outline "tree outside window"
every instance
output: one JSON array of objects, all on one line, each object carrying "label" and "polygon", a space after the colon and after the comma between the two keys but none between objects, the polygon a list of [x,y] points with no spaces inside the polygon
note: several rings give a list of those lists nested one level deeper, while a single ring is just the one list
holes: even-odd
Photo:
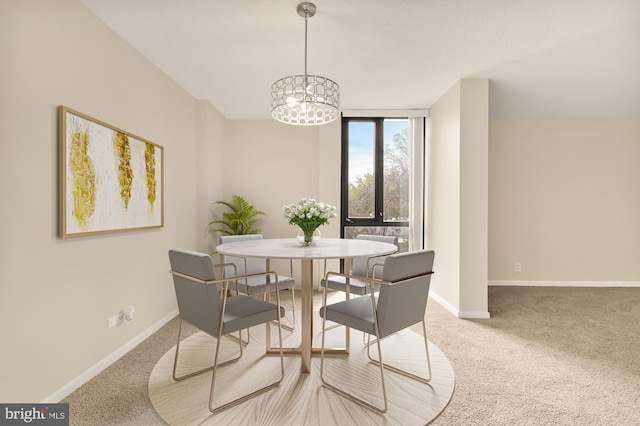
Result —
[{"label": "tree outside window", "polygon": [[385,235],[396,235],[400,237],[401,249],[408,247],[409,203],[409,144],[407,119],[362,119],[344,118],[343,126],[343,237],[352,238],[359,233]]}]

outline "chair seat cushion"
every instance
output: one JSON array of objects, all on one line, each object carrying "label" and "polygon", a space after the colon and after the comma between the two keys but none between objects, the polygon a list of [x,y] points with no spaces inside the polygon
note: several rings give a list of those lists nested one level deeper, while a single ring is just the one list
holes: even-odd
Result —
[{"label": "chair seat cushion", "polygon": [[[364,281],[359,279],[353,278],[349,278],[349,290],[350,294],[361,295],[369,294],[370,285],[369,285]],[[346,291],[346,277],[340,276],[332,276],[329,280],[329,284],[328,288],[334,290]],[[322,279],[320,284],[322,288],[326,286],[326,280]],[[374,290],[378,292],[379,285],[374,285]]]},{"label": "chair seat cushion", "polygon": [[[262,294],[267,292],[266,276],[262,276],[252,277],[247,279],[237,280],[237,290],[241,293],[251,295]],[[278,290],[284,290],[292,288],[295,286],[295,281],[293,278],[285,276],[278,276]],[[236,281],[229,281],[229,289],[236,290]],[[275,283],[272,281],[270,285],[270,291],[272,292],[276,290]]]},{"label": "chair seat cushion", "polygon": [[[223,330],[223,334],[229,333],[244,329],[278,319],[277,305],[243,295],[237,295],[239,296],[227,297],[224,318],[225,325]],[[285,309],[280,306],[280,317],[285,316]]]},{"label": "chair seat cushion", "polygon": [[[375,324],[371,296],[363,296],[332,304],[326,307],[327,317],[326,319],[332,321],[345,325],[346,327],[353,328],[371,334],[375,335]],[[320,309],[320,316],[324,318],[325,307]]]}]

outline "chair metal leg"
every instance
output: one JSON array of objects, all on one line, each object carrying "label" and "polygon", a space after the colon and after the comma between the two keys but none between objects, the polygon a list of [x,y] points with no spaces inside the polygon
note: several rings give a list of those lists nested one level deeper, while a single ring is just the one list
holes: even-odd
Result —
[{"label": "chair metal leg", "polygon": [[[293,307],[292,312],[293,321],[292,319],[293,325],[289,326],[285,324],[283,324],[280,326],[288,331],[294,331],[295,329],[296,324],[295,313],[295,293],[293,288],[291,288],[292,294],[292,303]],[[270,301],[270,294],[265,293],[264,297],[263,295],[263,300],[268,301]],[[273,323],[277,321],[271,321]]]},{"label": "chair metal leg", "polygon": [[[180,347],[181,333],[183,322],[182,317],[180,320],[179,330],[174,361],[172,377],[174,381],[180,381],[200,374],[214,369],[214,366],[207,367],[181,376],[176,375],[179,351]],[[220,366],[226,365],[239,360],[242,356],[242,343],[240,343],[240,355],[237,357],[226,361],[220,364]],[[241,331],[240,333],[240,339],[234,338],[234,340],[241,342]],[[219,344],[221,338],[217,338],[217,347]],[[217,357],[217,351],[216,354]]]},{"label": "chair metal leg", "polygon": [[[371,362],[383,365],[387,369],[403,375],[407,377],[412,378],[420,382],[425,383],[429,383],[432,377],[432,373],[430,360],[430,356],[428,348],[428,340],[427,338],[425,321],[423,320],[422,322],[426,356],[427,360],[428,373],[428,378],[425,378],[385,363],[382,363],[381,360],[377,360],[372,357],[369,350],[370,344],[367,345],[367,354]],[[381,354],[380,349],[378,347],[379,354]]]},{"label": "chair metal leg", "polygon": [[[293,304],[292,315],[293,319],[292,321],[293,325],[291,326],[284,324],[281,325],[281,327],[288,331],[294,331],[295,329],[296,324],[295,313],[295,295],[294,290],[295,289],[291,288],[292,292],[292,306]],[[276,321],[271,321],[274,322]]]},{"label": "chair metal leg", "polygon": [[283,381],[284,375],[283,349],[282,332],[282,328],[279,311],[280,309],[279,296],[277,296],[278,300],[278,322],[280,362],[281,372],[279,380],[272,383],[227,403],[217,407],[213,406],[214,395],[216,375],[217,367],[222,366],[228,362],[218,365],[217,362],[219,351],[219,338],[216,348],[216,352],[214,360],[211,388],[209,403],[209,410],[214,414],[248,400],[277,386]]},{"label": "chair metal leg", "polygon": [[[291,287],[292,295],[292,306],[293,324],[293,328],[297,327],[296,326],[296,318],[295,311],[296,313],[295,292],[295,285]],[[293,278],[293,259],[290,259],[290,272],[289,276]]]},{"label": "chair metal leg", "polygon": [[249,344],[249,338],[250,338],[249,334],[249,330],[247,328],[247,341],[242,340],[241,337],[241,333],[239,330],[239,335],[238,337],[231,335],[227,335],[228,339],[229,338],[246,346]]},{"label": "chair metal leg", "polygon": [[296,326],[296,314],[295,316],[296,309],[295,288],[293,287],[291,288],[292,296],[292,309],[293,325],[294,330]]},{"label": "chair metal leg", "polygon": [[[374,342],[371,341],[372,335],[368,334],[368,338],[366,344],[368,358],[375,364],[379,366],[384,404],[382,408],[374,405],[371,403],[328,382],[324,376],[324,355],[326,324],[326,310],[323,319],[322,342],[320,368],[320,377],[324,386],[346,398],[376,411],[383,413],[387,412],[387,404],[386,387],[384,377],[384,368],[426,384],[431,381],[432,375],[425,320],[422,321],[424,342],[427,361],[428,372],[428,378],[422,377],[383,362],[381,347],[381,340],[379,337],[377,326],[376,327],[376,334]],[[370,349],[372,343],[377,345],[379,359],[375,359],[371,356]],[[324,295],[323,304],[326,308],[326,295]]]},{"label": "chair metal leg", "polygon": [[[336,323],[332,325],[328,327],[327,326],[327,330],[330,330],[343,326],[342,324]],[[351,297],[350,293],[347,288],[347,290],[345,293],[345,300],[349,300]],[[363,334],[363,336],[363,345],[365,338]],[[326,268],[326,259],[325,261],[325,270]],[[326,289],[326,285],[324,288]]]},{"label": "chair metal leg", "polygon": [[[325,312],[322,321],[322,335],[321,348],[320,371],[320,377],[323,385],[329,389],[350,400],[380,413],[386,413],[388,408],[385,382],[384,377],[384,369],[382,363],[378,363],[380,371],[383,399],[384,403],[383,407],[379,407],[352,394],[328,382],[324,376],[324,355],[325,345],[326,323],[326,288],[325,286],[323,297],[323,305],[325,308]],[[378,352],[381,358],[380,338],[376,338],[376,342],[378,346]],[[376,326],[376,334],[378,332]]]}]

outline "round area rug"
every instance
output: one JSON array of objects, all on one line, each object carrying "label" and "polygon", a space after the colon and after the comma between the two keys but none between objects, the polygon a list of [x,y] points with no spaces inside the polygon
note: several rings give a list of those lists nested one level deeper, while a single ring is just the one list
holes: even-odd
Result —
[{"label": "round area rug", "polygon": [[[154,367],[149,380],[149,394],[151,402],[158,414],[170,425],[342,425],[425,425],[432,421],[445,409],[454,392],[454,373],[448,360],[438,347],[429,342],[433,378],[428,385],[385,369],[388,409],[385,415],[375,412],[339,395],[323,386],[320,377],[320,357],[314,353],[310,374],[301,374],[299,355],[284,355],[285,377],[279,386],[256,397],[215,414],[208,411],[208,405],[212,373],[208,372],[177,382],[172,379],[175,346],[166,353]],[[280,375],[279,355],[265,354],[265,326],[251,328],[250,342],[244,349],[243,356],[240,361],[218,368],[214,404],[218,406],[276,380]],[[379,405],[383,404],[379,368],[368,360],[361,333],[351,331],[351,354],[325,356],[325,379]],[[428,375],[423,337],[410,330],[405,330],[382,341],[383,359],[387,363],[423,376]],[[211,365],[215,348],[215,339],[200,331],[181,342],[178,376]],[[225,336],[221,343],[220,361],[236,356],[238,352],[238,344]],[[327,332],[327,347],[344,347],[345,329],[341,327]],[[300,336],[295,332],[283,330],[284,347],[299,347]],[[277,346],[277,329],[273,325],[271,334],[272,346]],[[320,333],[314,333],[314,347],[320,347]]]}]

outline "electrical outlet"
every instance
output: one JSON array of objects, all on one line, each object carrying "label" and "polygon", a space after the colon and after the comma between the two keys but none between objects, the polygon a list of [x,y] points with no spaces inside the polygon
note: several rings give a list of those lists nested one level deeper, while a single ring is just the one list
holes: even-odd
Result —
[{"label": "electrical outlet", "polygon": [[516,262],[514,266],[514,268],[515,272],[520,273],[522,270],[522,263],[520,262]]},{"label": "electrical outlet", "polygon": [[108,328],[111,328],[116,326],[124,322],[125,318],[125,312],[121,310],[118,314],[108,318]]},{"label": "electrical outlet", "polygon": [[117,326],[119,323],[119,315],[118,315],[108,318],[108,328],[111,328]]},{"label": "electrical outlet", "polygon": [[129,321],[133,320],[135,311],[135,306],[128,306],[124,311],[124,320],[125,318],[128,322]]}]

